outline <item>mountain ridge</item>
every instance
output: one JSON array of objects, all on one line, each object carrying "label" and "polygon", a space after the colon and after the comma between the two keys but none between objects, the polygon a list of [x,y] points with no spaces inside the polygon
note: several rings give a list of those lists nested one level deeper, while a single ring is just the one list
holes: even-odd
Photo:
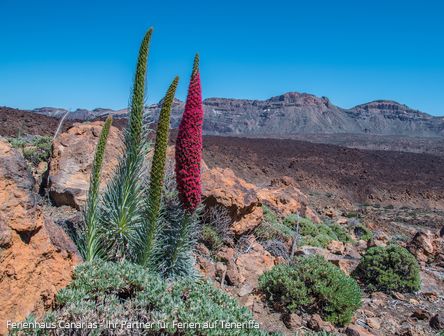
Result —
[{"label": "mountain ridge", "polygon": [[[298,134],[334,134],[343,133],[410,136],[419,137],[444,137],[444,117],[433,116],[424,112],[413,109],[404,104],[392,100],[380,99],[357,105],[351,108],[343,108],[334,104],[325,96],[319,97],[309,93],[291,92],[286,93],[263,100],[242,99],[210,97],[203,100],[205,112],[204,129],[205,134],[220,135],[232,135],[258,137],[292,136]],[[68,114],[67,119],[92,120],[110,114],[117,118],[125,118],[127,114],[127,109],[114,110],[105,108],[97,108],[92,110],[78,109]],[[171,117],[173,128],[178,126],[185,104],[182,100],[174,99]],[[60,118],[66,114],[69,110],[57,108],[41,107],[30,111],[39,114]],[[151,115],[148,121],[153,122],[157,119],[161,105],[162,99],[159,103],[150,105],[145,108]]]}]

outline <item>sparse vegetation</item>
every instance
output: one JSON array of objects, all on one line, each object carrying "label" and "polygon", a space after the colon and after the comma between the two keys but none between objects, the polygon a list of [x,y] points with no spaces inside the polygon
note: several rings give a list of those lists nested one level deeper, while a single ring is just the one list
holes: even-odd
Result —
[{"label": "sparse vegetation", "polygon": [[338,225],[328,225],[323,223],[317,224],[314,223],[308,219],[304,218],[299,222],[300,228],[300,232],[303,238],[302,240],[302,244],[307,245],[321,247],[326,247],[332,240],[336,240],[344,242],[348,242],[352,240],[343,228]]},{"label": "sparse vegetation", "polygon": [[201,235],[201,239],[202,241],[210,250],[215,251],[219,249],[223,244],[223,240],[222,239],[216,230],[211,225],[205,224],[202,229]]},{"label": "sparse vegetation", "polygon": [[217,205],[206,209],[202,215],[202,220],[203,224],[201,232],[200,240],[212,251],[216,251],[226,242],[232,239],[233,234],[230,227],[232,220],[227,209],[221,205]]},{"label": "sparse vegetation", "polygon": [[298,229],[299,240],[298,244],[325,248],[333,240],[337,240],[343,242],[351,242],[352,240],[350,236],[344,228],[339,225],[322,223],[316,224],[307,218],[300,217],[296,215],[290,215],[282,219],[276,213],[266,206],[263,206],[264,212],[264,218],[260,225],[256,228],[255,233],[256,237],[263,242],[266,247],[271,246],[275,247],[276,244],[268,244],[267,241],[276,241],[287,242],[293,240]]},{"label": "sparse vegetation", "polygon": [[368,249],[362,258],[360,263],[354,272],[353,275],[363,283],[367,290],[372,291],[379,291],[390,292],[394,291],[401,292],[414,292],[420,289],[420,283],[419,266],[417,261],[413,255],[406,249],[397,245],[390,245],[386,247],[373,247]]},{"label": "sparse vegetation", "polygon": [[48,136],[42,136],[37,135],[33,136],[25,136],[13,137],[7,138],[13,148],[20,150],[27,161],[34,166],[36,166],[41,162],[48,160],[51,152],[52,138]]},{"label": "sparse vegetation", "polygon": [[320,256],[311,256],[297,259],[295,263],[290,265],[281,264],[276,266],[270,271],[263,274],[260,278],[260,287],[270,301],[284,307],[284,309],[290,312],[296,312],[302,309],[309,312],[315,312],[320,314],[327,320],[337,325],[344,325],[350,322],[352,315],[361,306],[361,292],[359,287],[355,280],[344,273],[338,268]]},{"label": "sparse vegetation", "polygon": [[289,226],[284,224],[282,220],[277,215],[277,214],[268,207],[264,205],[263,208],[264,215],[261,223],[255,230],[255,236],[264,241],[276,239],[285,241],[292,238],[293,234],[293,230]]},{"label": "sparse vegetation", "polygon": [[361,224],[357,224],[353,229],[355,236],[361,240],[363,240],[367,241],[372,239],[373,237],[373,232],[363,225]]}]

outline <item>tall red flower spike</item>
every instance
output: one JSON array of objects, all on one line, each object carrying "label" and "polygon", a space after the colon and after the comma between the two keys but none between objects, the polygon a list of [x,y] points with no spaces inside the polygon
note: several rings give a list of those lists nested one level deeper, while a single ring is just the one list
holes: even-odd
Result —
[{"label": "tall red flower spike", "polygon": [[179,128],[176,142],[175,153],[175,157],[176,163],[175,167],[177,186],[179,197],[183,205],[184,209],[193,213],[201,201],[201,178],[202,140],[202,132],[204,109],[203,111],[200,77],[198,66],[200,58],[196,55],[188,91],[185,109]]}]

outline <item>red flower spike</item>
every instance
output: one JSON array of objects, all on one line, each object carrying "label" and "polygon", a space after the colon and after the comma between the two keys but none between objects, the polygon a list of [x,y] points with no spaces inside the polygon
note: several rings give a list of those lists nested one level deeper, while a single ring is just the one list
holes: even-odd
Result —
[{"label": "red flower spike", "polygon": [[200,76],[198,66],[198,56],[196,55],[192,74],[189,86],[185,109],[179,128],[176,142],[175,155],[176,164],[175,168],[177,185],[179,196],[185,210],[193,213],[201,201],[201,178],[202,140],[202,131],[204,110],[203,109]]}]

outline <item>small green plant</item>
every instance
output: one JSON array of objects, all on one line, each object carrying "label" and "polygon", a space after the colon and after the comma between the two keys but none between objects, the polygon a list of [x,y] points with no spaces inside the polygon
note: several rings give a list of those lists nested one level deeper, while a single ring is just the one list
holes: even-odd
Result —
[{"label": "small green plant", "polygon": [[277,216],[275,212],[268,207],[263,204],[263,210],[264,214],[263,219],[260,225],[256,228],[254,233],[259,239],[264,241],[268,240],[272,240],[276,239],[285,241],[293,237],[294,232],[289,226],[284,224],[281,219]]},{"label": "small green plant", "polygon": [[318,313],[327,320],[337,325],[344,325],[350,322],[354,312],[361,306],[361,292],[359,287],[355,280],[344,273],[338,268],[320,256],[311,256],[297,259],[295,263],[290,265],[281,264],[276,266],[271,270],[263,274],[259,279],[260,287],[267,297],[269,301],[281,306],[288,312],[296,312],[302,309],[309,312]]},{"label": "small green plant", "polygon": [[362,258],[358,266],[353,273],[353,276],[360,280],[369,291],[379,291],[390,292],[394,291],[401,292],[414,292],[420,289],[420,283],[419,266],[417,261],[413,255],[406,249],[397,245],[390,245],[386,247],[373,247],[368,249]]},{"label": "small green plant", "polygon": [[[54,310],[46,315],[44,321],[67,324],[80,325],[97,324],[97,329],[91,329],[95,335],[183,335],[222,336],[227,335],[252,336],[269,335],[259,329],[251,313],[247,308],[239,306],[236,300],[206,281],[192,281],[185,279],[170,283],[166,281],[156,274],[151,273],[141,266],[127,262],[116,263],[97,260],[92,263],[85,263],[77,267],[74,272],[74,280],[57,294]],[[116,326],[117,330],[106,329],[109,321],[128,321],[128,323],[143,323],[152,322],[152,329],[123,326]],[[89,334],[86,328],[81,329],[73,327],[62,330],[64,334],[73,336]],[[243,323],[248,327],[241,329],[225,329],[221,327],[221,321],[233,323]],[[205,322],[209,323],[217,321],[216,328],[205,328]],[[27,330],[27,335],[37,335],[37,329]],[[187,328],[186,323],[195,323],[198,329]],[[52,329],[40,335],[52,335]],[[183,323],[182,327],[177,323]]]},{"label": "small green plant", "polygon": [[223,244],[223,241],[219,234],[213,226],[206,224],[205,224],[202,229],[201,236],[201,240],[210,250],[215,251],[219,249]]},{"label": "small green plant", "polygon": [[367,241],[372,239],[373,237],[373,232],[362,224],[357,224],[353,229],[354,234],[355,234],[358,239]]},{"label": "small green plant", "polygon": [[25,159],[29,162],[34,166],[37,166],[40,162],[47,161],[50,155],[52,143],[52,138],[47,136],[43,136],[35,135],[37,136],[32,136],[12,138],[8,139],[12,147],[17,149],[21,151]]},{"label": "small green plant", "polygon": [[12,147],[16,149],[23,149],[28,142],[28,141],[24,140],[26,139],[22,137],[9,137],[8,140]]},{"label": "small green plant", "polygon": [[325,248],[333,240],[337,240],[343,242],[350,242],[351,238],[347,232],[340,226],[335,224],[329,225],[323,223],[317,224],[306,218],[303,218],[299,220],[300,233],[303,238],[301,244],[312,246],[321,247]]}]

